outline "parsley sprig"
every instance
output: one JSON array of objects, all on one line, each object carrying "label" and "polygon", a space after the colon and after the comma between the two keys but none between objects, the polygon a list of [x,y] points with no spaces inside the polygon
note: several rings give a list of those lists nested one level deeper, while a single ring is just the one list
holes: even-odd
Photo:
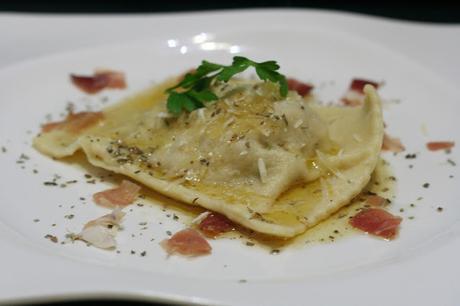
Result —
[{"label": "parsley sprig", "polygon": [[184,110],[189,112],[204,107],[206,103],[209,103],[218,99],[216,95],[211,89],[211,85],[216,81],[228,82],[233,76],[244,71],[250,67],[254,67],[257,75],[261,80],[274,82],[279,84],[280,93],[282,97],[286,96],[288,92],[286,77],[277,71],[280,67],[276,61],[267,61],[259,63],[253,61],[247,58],[239,56],[235,56],[231,65],[227,66],[213,63],[203,60],[200,66],[192,73],[187,73],[183,79],[176,85],[166,90],[168,94],[167,107],[168,111],[176,116],[181,114]]}]

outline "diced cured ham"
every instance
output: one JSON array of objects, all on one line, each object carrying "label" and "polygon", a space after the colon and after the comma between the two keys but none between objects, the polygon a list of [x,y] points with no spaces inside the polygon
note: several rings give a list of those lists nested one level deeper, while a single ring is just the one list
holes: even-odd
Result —
[{"label": "diced cured ham", "polygon": [[349,91],[342,97],[341,101],[344,105],[349,106],[359,106],[363,104],[364,102],[364,94],[353,91]]},{"label": "diced cured ham", "polygon": [[453,148],[455,144],[454,142],[446,141],[438,141],[436,142],[428,142],[426,145],[427,149],[431,151],[443,150],[447,150]]},{"label": "diced cured ham", "polygon": [[379,85],[380,84],[374,81],[363,79],[355,79],[357,78],[353,79],[350,85],[349,90],[361,93],[363,93],[363,90],[366,84],[369,84],[378,89]]},{"label": "diced cured ham", "polygon": [[207,215],[200,223],[198,227],[202,233],[209,237],[215,237],[223,233],[230,231],[234,229],[234,224],[228,218],[223,215],[214,212]]},{"label": "diced cured ham", "polygon": [[206,255],[211,253],[211,247],[204,237],[197,231],[193,229],[189,228],[180,231],[176,233],[169,239],[163,240],[160,244],[166,251],[170,255],[174,254],[178,254],[188,256],[197,256]]},{"label": "diced cured ham", "polygon": [[103,226],[108,227],[115,226],[119,226],[122,219],[125,215],[125,214],[121,209],[120,207],[116,207],[111,213],[90,221],[86,223],[83,229],[94,226]]},{"label": "diced cured ham", "polygon": [[99,78],[103,77],[107,78],[107,84],[106,88],[115,89],[125,89],[127,85],[126,82],[125,74],[123,72],[106,69],[96,69],[94,75]]},{"label": "diced cured ham", "polygon": [[361,102],[358,102],[358,100],[352,100],[344,98],[342,98],[341,101],[344,105],[349,106],[358,106],[362,104]]},{"label": "diced cured ham", "polygon": [[366,84],[369,84],[373,86],[377,89],[378,89],[379,85],[379,83],[370,80],[362,79],[353,79],[350,84],[349,88],[345,95],[342,97],[341,101],[344,105],[349,106],[359,106],[363,104],[365,95],[363,91]]},{"label": "diced cured ham", "polygon": [[304,96],[310,94],[314,87],[313,85],[299,81],[295,79],[291,78],[289,78],[288,80],[287,78],[288,89],[291,90],[296,91],[299,95]]},{"label": "diced cured ham", "polygon": [[350,219],[349,223],[354,227],[363,231],[370,234],[382,237],[386,239],[390,239],[394,238],[397,234],[398,228],[402,220],[402,218],[398,216],[395,216],[388,212],[382,209],[378,208],[371,208],[363,210]]},{"label": "diced cured ham", "polygon": [[70,76],[73,84],[83,91],[89,94],[94,94],[106,88],[115,89],[122,89],[126,88],[126,84],[125,77],[123,72],[108,70],[96,70],[93,76],[84,76],[72,74]]},{"label": "diced cured ham", "polygon": [[126,206],[133,203],[133,202],[137,197],[141,187],[127,180],[123,180],[121,185],[118,187],[100,192],[94,194],[93,198],[96,203],[103,206],[108,207]]},{"label": "diced cured ham", "polygon": [[94,125],[104,118],[104,114],[101,112],[84,112],[74,113],[70,112],[67,116],[65,120],[57,122],[52,122],[42,125],[42,132],[46,133],[55,130],[60,129],[64,129],[72,133],[78,133],[85,129]]},{"label": "diced cured ham", "polygon": [[382,149],[382,150],[387,151],[389,151],[397,153],[404,151],[405,149],[404,145],[401,142],[398,138],[393,138],[389,136],[389,135],[385,133],[383,138]]},{"label": "diced cured ham", "polygon": [[120,223],[125,214],[120,208],[115,208],[111,213],[90,221],[86,223],[82,231],[74,238],[85,241],[96,247],[103,249],[111,249],[116,246],[116,242],[115,237],[120,226]]},{"label": "diced cured ham", "polygon": [[384,206],[385,202],[386,204],[386,199],[380,196],[376,195],[371,195],[367,197],[366,202],[368,204],[375,207],[379,207]]}]

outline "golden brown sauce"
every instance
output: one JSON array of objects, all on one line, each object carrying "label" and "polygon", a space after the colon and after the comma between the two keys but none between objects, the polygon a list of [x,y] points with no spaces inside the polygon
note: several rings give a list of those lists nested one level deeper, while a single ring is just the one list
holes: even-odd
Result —
[{"label": "golden brown sauce", "polygon": [[378,163],[376,168],[368,184],[362,192],[347,205],[329,217],[303,233],[291,239],[282,239],[261,234],[245,229],[240,228],[231,233],[224,234],[221,238],[226,239],[241,239],[244,244],[257,246],[272,250],[280,251],[285,248],[290,247],[301,247],[308,245],[319,243],[330,243],[342,238],[347,237],[360,232],[352,228],[349,224],[348,219],[367,206],[366,201],[366,195],[370,192],[378,195],[391,201],[395,198],[396,186],[396,180],[392,173],[390,165],[385,160],[381,159]]},{"label": "golden brown sauce", "polygon": [[[129,114],[138,112],[144,110],[146,111],[151,109],[154,105],[162,101],[166,100],[165,90],[174,84],[175,84],[176,79],[170,79],[158,85],[153,86],[139,93],[125,99],[121,103],[117,103],[109,107],[104,110],[105,115],[113,121],[116,122],[120,122],[124,121]],[[130,110],[134,110],[131,113]]]},{"label": "golden brown sauce", "polygon": [[[238,226],[232,231],[221,235],[215,239],[221,239],[240,240],[242,244],[251,247],[259,247],[275,253],[287,248],[297,248],[320,243],[329,243],[334,242],[342,238],[351,236],[360,232],[351,227],[348,222],[349,218],[354,215],[366,206],[366,193],[371,192],[392,201],[394,200],[396,188],[396,180],[392,173],[391,169],[387,162],[381,159],[378,163],[370,181],[364,190],[347,205],[329,217],[303,233],[291,239],[283,239],[258,233],[248,229]],[[196,205],[191,205],[172,199],[152,190],[147,188],[143,188],[140,201],[135,201],[148,205],[158,205],[169,214],[178,216],[178,219],[187,226],[194,226],[191,221],[206,210]],[[83,153],[79,152],[71,157],[62,160],[77,167],[93,177],[104,181],[116,184],[125,177],[93,166],[87,160]]]},{"label": "golden brown sauce", "polygon": [[[350,204],[344,207],[330,217],[311,228],[299,236],[289,239],[282,239],[257,233],[250,230],[238,227],[232,232],[221,235],[218,239],[241,239],[242,243],[251,246],[257,246],[273,250],[278,250],[288,247],[299,247],[307,244],[332,242],[356,232],[348,223],[349,218],[365,206],[365,193],[370,191],[390,200],[394,199],[395,181],[387,164],[382,159],[378,164],[369,183],[362,193],[353,199]],[[110,126],[127,119],[130,113],[139,113],[139,110],[147,110],[157,103],[165,99],[164,90],[171,85],[172,81],[154,87],[105,110],[106,120],[102,129],[98,129],[96,134],[103,136],[105,131],[111,130]],[[143,188],[143,197],[142,201],[144,204],[159,205],[170,213],[180,216],[180,221],[190,226],[193,219],[205,210],[198,206],[183,203],[167,197],[147,188]],[[78,153],[71,157],[63,159],[68,163],[77,165],[86,172],[105,181],[116,183],[121,181],[122,176],[91,166],[82,153]],[[300,197],[307,203],[306,208],[309,203],[315,203],[321,195],[321,188],[319,180],[308,184],[303,188],[295,188],[296,191],[283,196],[293,200]],[[285,224],[299,223],[299,220],[291,220],[295,214],[278,210],[276,219],[280,219],[280,214],[286,217]],[[243,203],[248,200],[240,192],[237,203]],[[312,200],[305,201],[304,196],[308,196]],[[312,161],[311,168],[316,167]],[[137,112],[129,112],[130,108]],[[113,138],[115,135],[106,135]],[[218,192],[223,192],[221,187]]]}]

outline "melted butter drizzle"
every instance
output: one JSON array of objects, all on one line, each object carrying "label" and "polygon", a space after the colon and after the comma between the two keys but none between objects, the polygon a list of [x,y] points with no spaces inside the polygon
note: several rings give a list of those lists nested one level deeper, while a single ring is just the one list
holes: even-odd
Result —
[{"label": "melted butter drizzle", "polygon": [[288,248],[296,248],[322,243],[330,243],[346,237],[361,233],[350,226],[348,222],[350,218],[363,209],[370,207],[366,202],[367,195],[375,194],[387,199],[386,205],[390,205],[395,198],[396,186],[396,180],[392,173],[390,166],[385,160],[380,159],[370,181],[362,192],[357,196],[346,206],[342,208],[328,218],[309,229],[302,234],[290,239],[283,239],[258,233],[244,228],[238,227],[232,232],[221,235],[218,239],[240,239],[243,244],[250,246],[257,246],[268,250],[273,254]]},{"label": "melted butter drizzle", "polygon": [[[274,254],[279,252],[288,248],[297,248],[320,243],[330,243],[338,240],[361,232],[354,229],[349,225],[348,220],[362,209],[369,207],[366,203],[366,199],[369,194],[376,194],[388,200],[386,205],[390,205],[395,198],[396,184],[396,179],[393,175],[390,166],[385,160],[381,159],[378,163],[369,182],[363,191],[357,196],[347,205],[329,217],[303,233],[291,239],[284,239],[255,232],[255,231],[236,225],[234,230],[220,235],[216,239],[240,240],[243,245],[250,247],[257,247],[262,248]],[[178,216],[180,221],[187,226],[194,227],[197,225],[192,224],[192,220],[207,210],[197,205],[186,204],[163,195],[148,188],[143,188],[141,199],[135,201],[147,205],[160,206],[163,210],[169,214]],[[115,184],[122,181],[125,177],[100,168],[95,167],[90,164],[83,153],[80,152],[70,157],[62,159],[64,162],[76,166],[94,177],[103,177],[105,181]]]},{"label": "melted butter drizzle", "polygon": [[[220,235],[216,239],[240,240],[243,245],[250,247],[257,247],[262,248],[273,254],[277,253],[288,248],[296,248],[323,243],[330,243],[346,237],[361,233],[350,226],[348,222],[350,218],[363,209],[370,206],[366,202],[367,195],[376,194],[388,200],[386,205],[390,205],[395,198],[396,186],[396,180],[392,173],[390,166],[385,160],[381,159],[378,163],[369,182],[363,191],[350,202],[349,204],[315,226],[309,229],[302,234],[290,239],[284,239],[258,233],[252,230],[236,225],[234,230]],[[169,212],[180,216],[180,220],[187,225],[193,227],[192,220],[207,210],[197,206],[186,204],[180,202],[166,197],[154,191],[145,190],[146,198],[147,203],[154,205],[161,202],[163,206]]]},{"label": "melted butter drizzle", "polygon": [[[277,251],[292,247],[303,247],[307,244],[330,243],[359,232],[355,230],[349,225],[348,220],[358,212],[366,207],[366,197],[369,193],[378,195],[392,201],[395,196],[395,179],[387,162],[381,159],[378,163],[370,181],[363,191],[346,206],[302,234],[290,239],[283,239],[258,233],[254,231],[238,226],[232,231],[221,235],[216,239],[239,239],[245,246],[256,246],[273,251]],[[103,127],[98,128],[97,136],[108,136],[116,139],[116,135],[105,135],[104,130],[109,130],[111,126],[129,113],[128,108],[146,110],[165,99],[164,90],[170,86],[174,80],[170,80],[131,98],[126,99],[123,103],[110,107],[104,111],[107,119]],[[167,197],[147,188],[143,188],[143,204],[159,205],[165,210],[180,217],[180,221],[187,225],[193,227],[192,220],[207,210],[196,205],[186,204]],[[64,161],[81,167],[88,173],[102,173],[101,169],[91,166],[80,152],[72,157],[65,158]],[[115,183],[121,181],[124,176],[102,170],[105,174],[106,180]],[[318,166],[311,160],[308,167],[317,170]]]}]

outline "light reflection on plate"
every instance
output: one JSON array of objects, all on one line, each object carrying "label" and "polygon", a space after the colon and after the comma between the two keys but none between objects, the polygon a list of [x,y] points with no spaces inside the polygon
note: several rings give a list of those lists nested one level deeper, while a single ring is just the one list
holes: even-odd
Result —
[{"label": "light reflection on plate", "polygon": [[191,41],[191,44],[183,43],[178,39],[168,39],[167,42],[168,47],[173,48],[178,48],[181,54],[186,54],[192,45],[196,45],[200,49],[206,51],[226,51],[232,54],[236,54],[241,52],[241,46],[234,44],[219,41],[215,41],[215,34],[206,33],[202,32],[193,36],[191,39],[184,41]]}]

